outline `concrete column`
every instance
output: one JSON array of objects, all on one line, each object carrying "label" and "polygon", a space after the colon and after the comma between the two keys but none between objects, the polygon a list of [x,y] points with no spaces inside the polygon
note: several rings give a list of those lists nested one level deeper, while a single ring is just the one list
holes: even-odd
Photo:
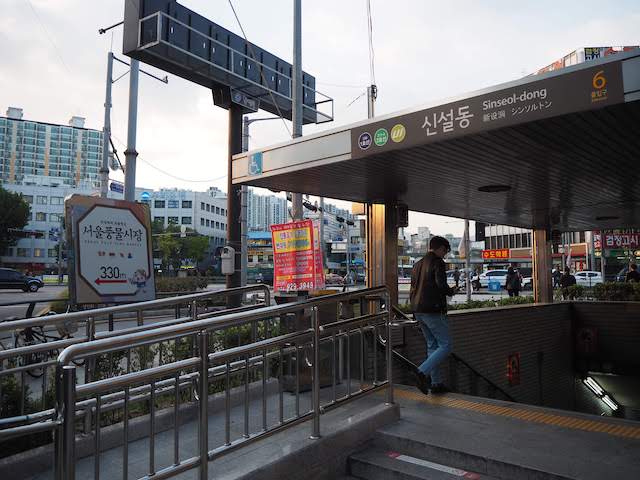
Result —
[{"label": "concrete column", "polygon": [[552,265],[551,256],[551,240],[547,229],[534,229],[532,233],[532,253],[534,298],[536,303],[548,303],[553,302],[553,292],[551,274]]},{"label": "concrete column", "polygon": [[398,258],[397,251],[398,239],[396,210],[392,205],[370,204],[366,207],[367,219],[367,287],[385,285],[389,288],[392,304],[398,304]]}]

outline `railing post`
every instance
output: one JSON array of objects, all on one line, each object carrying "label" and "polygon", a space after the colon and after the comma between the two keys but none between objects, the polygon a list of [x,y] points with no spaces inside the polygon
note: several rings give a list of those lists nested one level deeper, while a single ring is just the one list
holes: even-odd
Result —
[{"label": "railing post", "polygon": [[74,365],[62,366],[61,378],[62,394],[62,403],[59,407],[62,418],[61,431],[60,457],[55,458],[63,463],[56,466],[56,472],[62,472],[61,478],[68,480],[75,480],[75,398],[76,376],[76,369]]},{"label": "railing post", "polygon": [[[84,383],[90,383],[93,379],[93,375],[95,368],[96,356],[92,356],[85,359],[85,378]],[[88,341],[93,341],[95,338],[95,320],[93,316],[88,316],[86,324],[86,334]],[[85,408],[84,425],[84,435],[89,434],[91,430],[92,418],[92,408]]]},{"label": "railing post", "polygon": [[387,291],[384,295],[385,306],[387,313],[387,320],[386,324],[387,330],[386,358],[387,364],[387,377],[388,385],[386,397],[386,404],[390,405],[394,403],[393,380],[393,358],[391,337],[392,331],[392,324],[391,301],[390,295]]},{"label": "railing post", "polygon": [[313,346],[313,370],[312,385],[313,417],[311,439],[316,439],[320,438],[320,326],[318,308],[319,307],[315,306],[312,309]]},{"label": "railing post", "polygon": [[205,329],[198,334],[199,342],[199,354],[201,359],[199,375],[200,382],[199,387],[199,447],[200,461],[199,476],[200,480],[207,480],[208,474],[208,332]]}]

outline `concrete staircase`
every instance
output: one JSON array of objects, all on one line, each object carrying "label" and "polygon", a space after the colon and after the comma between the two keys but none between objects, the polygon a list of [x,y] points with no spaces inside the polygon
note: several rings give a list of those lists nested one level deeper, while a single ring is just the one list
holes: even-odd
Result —
[{"label": "concrete staircase", "polygon": [[[593,480],[607,478],[640,478],[640,439],[608,434],[604,432],[640,427],[637,423],[576,413],[457,395],[447,395],[441,404],[414,400],[418,395],[401,388],[397,391],[401,408],[401,419],[378,429],[366,446],[348,457],[347,474],[359,479],[374,480],[388,479],[399,480],[431,479],[436,480],[475,479],[530,480]],[[502,409],[517,409],[534,422],[506,416]],[[473,409],[445,407],[444,403],[457,401],[473,405]],[[564,425],[588,425],[588,428],[568,428]],[[504,415],[487,413],[496,410]]]}]

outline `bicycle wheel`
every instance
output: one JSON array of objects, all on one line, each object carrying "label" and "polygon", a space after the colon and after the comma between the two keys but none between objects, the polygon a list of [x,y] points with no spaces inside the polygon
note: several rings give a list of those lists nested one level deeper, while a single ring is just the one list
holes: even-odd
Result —
[{"label": "bicycle wheel", "polygon": [[[37,345],[46,341],[41,327],[36,327],[34,328],[28,328],[19,332],[16,336],[15,341],[15,347],[17,348],[34,345]],[[48,360],[50,356],[50,352],[37,352],[21,355],[18,362],[19,366],[23,366],[42,363]],[[44,374],[44,370],[46,367],[39,365],[27,370],[26,373],[33,378],[40,378]]]}]

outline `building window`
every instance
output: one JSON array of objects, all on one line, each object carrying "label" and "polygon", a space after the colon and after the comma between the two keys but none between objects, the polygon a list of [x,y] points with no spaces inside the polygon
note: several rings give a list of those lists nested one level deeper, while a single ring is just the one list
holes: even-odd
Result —
[{"label": "building window", "polygon": [[211,206],[210,204],[206,204],[206,211],[209,212],[211,211]]},{"label": "building window", "polygon": [[47,196],[42,196],[38,195],[36,198],[36,203],[40,205],[46,205],[47,203]]},{"label": "building window", "polygon": [[218,207],[215,208],[215,213],[218,214],[220,214],[220,208]]},{"label": "building window", "polygon": [[49,221],[51,222],[60,223],[62,218],[62,216],[61,214],[57,214],[51,213],[53,214],[49,214]]},{"label": "building window", "polygon": [[168,200],[168,208],[178,208],[178,200]]},{"label": "building window", "polygon": [[226,211],[225,209],[221,209],[221,213],[223,216],[226,215]]},{"label": "building window", "polygon": [[155,216],[154,219],[154,223],[159,223],[163,225],[164,225],[164,217]]},{"label": "building window", "polygon": [[23,195],[23,198],[27,203],[32,204],[33,202],[33,196],[31,195]]},{"label": "building window", "polygon": [[205,219],[203,218],[201,218],[200,221],[201,226],[205,226]]},{"label": "building window", "polygon": [[17,248],[17,256],[20,257],[29,257],[31,252],[30,253],[30,248]]},{"label": "building window", "polygon": [[220,224],[219,222],[215,222],[215,228],[219,229],[220,228]]},{"label": "building window", "polygon": [[203,202],[201,202],[200,206],[201,210],[205,210],[205,203]]},{"label": "building window", "polygon": [[46,221],[46,213],[42,212],[36,212],[35,219],[35,221]]},{"label": "building window", "polygon": [[165,201],[163,200],[155,200],[154,203],[154,208],[165,208]]},{"label": "building window", "polygon": [[58,197],[52,196],[50,199],[50,204],[53,205],[62,205],[64,200],[63,197]]},{"label": "building window", "polygon": [[40,248],[34,248],[34,257],[43,257],[44,253],[44,249]]},{"label": "building window", "polygon": [[50,258],[57,258],[57,251],[55,248],[51,248],[47,250],[48,255],[46,255]]},{"label": "building window", "polygon": [[176,216],[171,216],[167,218],[168,225],[169,224],[178,224],[179,220],[180,219]]},{"label": "building window", "polygon": [[184,225],[188,225],[192,224],[192,217],[182,217],[182,222],[180,222]]},{"label": "building window", "polygon": [[206,221],[206,227],[210,227],[210,221],[208,218]]},{"label": "building window", "polygon": [[184,200],[182,202],[182,208],[191,209],[192,207],[192,201],[188,201]]}]

